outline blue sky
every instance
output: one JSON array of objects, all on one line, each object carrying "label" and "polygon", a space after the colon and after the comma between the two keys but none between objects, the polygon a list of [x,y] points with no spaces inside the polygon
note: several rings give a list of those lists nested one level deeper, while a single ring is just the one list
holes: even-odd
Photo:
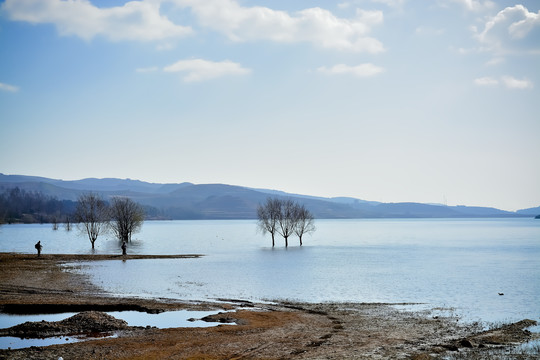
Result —
[{"label": "blue sky", "polygon": [[225,183],[322,196],[351,196],[368,200],[391,202],[409,201],[489,206],[512,210],[540,205],[540,5],[538,1],[432,0],[273,1],[224,0],[74,1],[49,0],[4,0],[0,6],[0,172],[72,179],[91,177],[115,177],[157,182]]}]

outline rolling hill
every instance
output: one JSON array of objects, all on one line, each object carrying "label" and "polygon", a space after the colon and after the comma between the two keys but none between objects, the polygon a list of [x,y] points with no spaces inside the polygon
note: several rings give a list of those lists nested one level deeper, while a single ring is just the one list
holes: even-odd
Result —
[{"label": "rolling hill", "polygon": [[450,206],[416,203],[382,203],[346,197],[329,198],[292,194],[276,190],[258,189],[222,184],[195,184],[187,182],[163,184],[143,182],[138,180],[109,178],[101,179],[90,178],[81,180],[69,181],[29,176],[0,174],[0,194],[15,188],[39,193],[59,199],[75,201],[80,194],[91,191],[100,193],[106,198],[117,196],[127,196],[140,203],[158,209],[164,218],[177,219],[255,219],[257,206],[270,196],[290,198],[302,203],[318,218],[449,218],[472,217],[512,217],[538,215],[537,208],[527,209],[511,212],[485,207]]}]

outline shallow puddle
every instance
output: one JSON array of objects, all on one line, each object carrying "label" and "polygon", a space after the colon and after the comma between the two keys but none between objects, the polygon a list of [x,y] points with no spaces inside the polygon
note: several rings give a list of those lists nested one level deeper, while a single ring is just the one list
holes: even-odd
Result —
[{"label": "shallow puddle", "polygon": [[[88,340],[95,339],[97,338],[83,336],[79,337],[73,336],[63,336],[61,337],[35,338],[27,339],[23,339],[16,337],[0,337],[0,349],[17,349],[26,348],[34,346],[38,347],[61,344],[78,342]],[[102,336],[99,338],[112,338],[118,336],[114,334]]]},{"label": "shallow puddle", "polygon": [[[144,327],[148,326],[160,328],[191,327],[210,327],[218,325],[220,323],[206,322],[199,320],[204,317],[218,313],[220,311],[196,311],[180,310],[178,311],[170,311],[157,314],[149,314],[144,312],[132,311],[108,312],[108,314],[116,318],[126,320],[129,326],[140,326]],[[194,321],[189,319],[197,319]]]},{"label": "shallow puddle", "polygon": [[[180,310],[178,311],[170,311],[157,314],[150,314],[145,312],[131,311],[123,311],[107,312],[110,316],[127,321],[129,326],[165,328],[186,327],[210,327],[220,325],[220,323],[212,322],[205,322],[198,319],[218,313],[220,311],[196,311]],[[36,346],[46,346],[66,343],[70,343],[93,339],[85,336],[64,336],[60,337],[51,337],[40,339],[21,339],[17,337],[0,337],[0,349],[15,349]],[[54,321],[60,321],[77,314],[75,313],[61,313],[59,314],[27,315],[22,315],[0,314],[0,328],[8,328],[25,322]],[[104,337],[115,337],[116,335],[112,334]]]}]

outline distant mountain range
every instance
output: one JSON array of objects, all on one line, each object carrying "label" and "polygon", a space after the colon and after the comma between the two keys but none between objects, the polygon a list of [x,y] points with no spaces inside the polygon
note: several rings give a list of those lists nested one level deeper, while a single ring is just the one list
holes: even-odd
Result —
[{"label": "distant mountain range", "polygon": [[22,190],[36,192],[62,200],[70,200],[75,201],[80,194],[91,191],[99,193],[106,198],[117,196],[126,196],[144,205],[157,209],[163,218],[174,219],[256,219],[256,207],[270,196],[290,198],[302,203],[318,218],[439,218],[486,217],[533,217],[540,214],[540,206],[538,207],[511,212],[487,207],[451,206],[417,203],[383,203],[346,197],[328,198],[287,193],[279,191],[221,184],[195,184],[186,182],[171,184],[150,183],[137,180],[109,178],[101,179],[91,178],[73,181],[58,180],[40,177],[17,175],[5,175],[0,173],[0,193],[17,187]]}]

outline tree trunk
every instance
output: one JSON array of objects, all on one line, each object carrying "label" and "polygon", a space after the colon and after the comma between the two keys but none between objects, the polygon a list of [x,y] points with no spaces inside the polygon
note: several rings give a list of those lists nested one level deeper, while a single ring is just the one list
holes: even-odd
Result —
[{"label": "tree trunk", "polygon": [[288,237],[284,237],[285,241],[285,246],[288,247]]},{"label": "tree trunk", "polygon": [[271,233],[272,237],[272,247],[276,246],[275,245],[275,238],[274,233]]},{"label": "tree trunk", "polygon": [[299,235],[300,246],[302,246],[302,237],[303,236]]}]

